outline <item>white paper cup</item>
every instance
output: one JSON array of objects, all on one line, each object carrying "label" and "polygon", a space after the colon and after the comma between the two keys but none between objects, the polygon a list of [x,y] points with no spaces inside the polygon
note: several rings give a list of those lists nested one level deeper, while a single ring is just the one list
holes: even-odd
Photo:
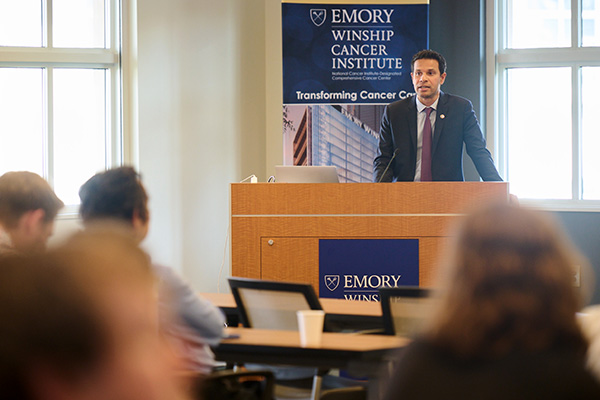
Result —
[{"label": "white paper cup", "polygon": [[301,347],[319,346],[321,343],[324,321],[325,312],[322,310],[303,310],[297,311],[297,315],[300,338]]}]

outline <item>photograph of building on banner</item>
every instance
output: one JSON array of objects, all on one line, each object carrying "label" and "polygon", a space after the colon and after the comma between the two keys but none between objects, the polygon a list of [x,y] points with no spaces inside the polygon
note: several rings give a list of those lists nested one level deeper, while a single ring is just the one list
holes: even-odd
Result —
[{"label": "photograph of building on banner", "polygon": [[336,166],[340,182],[371,182],[373,174],[373,162],[378,141],[379,122],[385,107],[384,105],[361,105],[344,104],[340,105],[286,105],[288,118],[288,128],[284,130],[284,140],[285,144],[284,161],[285,165],[331,165]]},{"label": "photograph of building on banner", "polygon": [[403,1],[399,4],[373,4],[369,2],[346,2],[352,4],[338,4],[334,2],[319,4],[290,1],[282,3],[283,65],[283,127],[284,165],[332,165],[337,167],[340,182],[371,182],[373,178],[373,162],[376,152],[381,118],[387,104],[414,95],[410,74],[410,62],[412,55],[428,46],[428,0]]}]

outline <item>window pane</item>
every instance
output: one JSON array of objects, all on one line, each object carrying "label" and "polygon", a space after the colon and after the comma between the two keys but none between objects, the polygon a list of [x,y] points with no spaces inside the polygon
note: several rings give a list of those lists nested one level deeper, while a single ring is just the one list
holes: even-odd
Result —
[{"label": "window pane", "polygon": [[582,167],[583,189],[583,198],[587,200],[600,200],[600,158],[598,154],[600,150],[600,127],[597,122],[598,118],[598,110],[600,110],[600,102],[597,89],[600,84],[600,67],[587,67],[582,69]]},{"label": "window pane", "polygon": [[54,184],[57,195],[67,204],[79,204],[78,190],[83,183],[98,171],[105,169],[106,151],[105,139],[106,125],[106,95],[107,73],[101,69],[54,69],[54,76]]},{"label": "window pane", "polygon": [[105,48],[105,0],[53,0],[53,47],[80,48]]},{"label": "window pane", "polygon": [[508,175],[512,192],[523,198],[570,199],[572,195],[572,147],[571,68],[518,68],[508,70],[507,103]]},{"label": "window pane", "polygon": [[508,0],[508,48],[533,48],[566,47],[571,46],[571,14],[570,1],[556,0]]},{"label": "window pane", "polygon": [[43,70],[39,68],[0,68],[0,175],[10,170],[27,170],[43,175],[44,154],[43,149],[44,128],[43,107]]},{"label": "window pane", "polygon": [[582,5],[582,42],[583,46],[600,46],[600,0],[583,0]]},{"label": "window pane", "polygon": [[40,0],[0,0],[0,46],[42,47],[42,5]]}]

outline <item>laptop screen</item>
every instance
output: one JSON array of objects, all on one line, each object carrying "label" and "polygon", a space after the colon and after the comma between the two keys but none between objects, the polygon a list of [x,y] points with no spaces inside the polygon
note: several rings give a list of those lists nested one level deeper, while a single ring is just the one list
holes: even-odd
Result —
[{"label": "laptop screen", "polygon": [[335,166],[275,166],[275,174],[276,182],[281,183],[338,183],[339,181],[337,171]]}]

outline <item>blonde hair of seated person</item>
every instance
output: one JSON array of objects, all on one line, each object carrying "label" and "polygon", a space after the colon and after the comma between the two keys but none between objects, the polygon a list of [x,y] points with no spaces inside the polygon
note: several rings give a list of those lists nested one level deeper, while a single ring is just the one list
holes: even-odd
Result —
[{"label": "blonde hair of seated person", "polygon": [[554,222],[544,213],[513,205],[492,204],[466,217],[458,228],[448,256],[440,271],[440,298],[424,336],[438,346],[459,357],[468,358],[496,358],[512,352],[534,352],[562,345],[584,354],[587,344],[576,322],[576,312],[580,309],[581,299],[573,285],[572,268],[576,265],[585,266],[586,262],[576,251]]}]

